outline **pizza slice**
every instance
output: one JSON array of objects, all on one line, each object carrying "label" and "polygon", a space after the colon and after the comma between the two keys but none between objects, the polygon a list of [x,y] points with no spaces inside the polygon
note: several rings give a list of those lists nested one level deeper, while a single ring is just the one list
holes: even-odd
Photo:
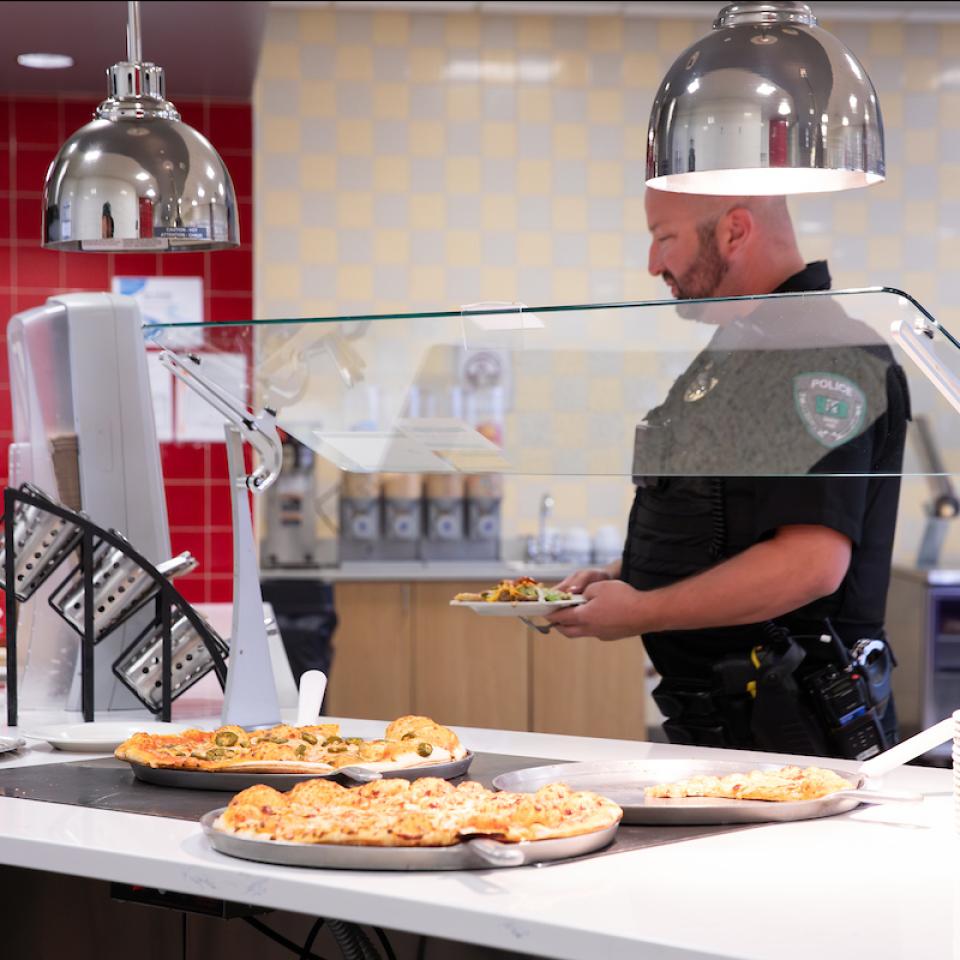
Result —
[{"label": "pizza slice", "polygon": [[818,799],[843,790],[850,789],[855,785],[833,771],[815,767],[802,768],[795,766],[787,766],[774,770],[757,770],[720,776],[704,775],[645,788],[647,799],[706,798],[756,800],[775,802],[791,802]]},{"label": "pizza slice", "polygon": [[494,793],[471,781],[454,786],[438,778],[422,778],[412,782],[399,779],[377,781],[350,790],[325,780],[301,783],[285,794],[260,785],[237,794],[215,823],[215,829],[264,840],[368,846],[450,846],[470,837],[485,836],[508,842],[561,838],[594,832],[617,824],[623,813],[618,805],[594,793],[573,791],[561,784],[548,785],[534,794]]},{"label": "pizza slice", "polygon": [[157,735],[138,733],[120,745],[114,753],[120,759],[152,767],[205,771],[240,771],[252,773],[302,773],[327,774],[346,766],[359,764],[375,770],[386,770],[436,764],[464,758],[468,754],[454,732],[427,717],[407,715],[389,724],[384,738],[375,740],[342,736],[338,724],[322,724],[300,727],[283,724],[265,729],[247,731],[237,726],[224,726],[212,731],[192,729],[179,734]]}]

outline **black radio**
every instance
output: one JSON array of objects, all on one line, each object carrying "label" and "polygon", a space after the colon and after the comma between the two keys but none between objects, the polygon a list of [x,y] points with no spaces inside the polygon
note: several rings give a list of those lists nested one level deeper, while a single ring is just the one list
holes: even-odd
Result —
[{"label": "black radio", "polygon": [[831,665],[806,677],[803,684],[839,755],[848,759],[864,760],[886,749],[887,744],[875,710],[870,700],[866,684],[852,664],[844,666]]},{"label": "black radio", "polygon": [[878,718],[889,700],[891,656],[884,640],[861,641],[849,652],[828,621],[826,634],[810,637],[795,637],[771,622],[767,643],[754,648],[748,660],[734,659],[719,662],[715,668],[716,692],[725,694],[720,703],[736,700],[737,691],[746,691],[752,699],[749,724],[758,748],[763,750],[864,760],[886,749],[888,744]]}]

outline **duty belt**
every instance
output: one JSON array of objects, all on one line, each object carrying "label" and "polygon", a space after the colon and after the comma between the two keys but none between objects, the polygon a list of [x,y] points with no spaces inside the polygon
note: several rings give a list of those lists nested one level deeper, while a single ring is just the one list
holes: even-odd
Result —
[{"label": "duty belt", "polygon": [[861,640],[848,652],[828,622],[826,634],[815,637],[792,637],[779,627],[771,631],[769,642],[754,648],[748,657],[731,657],[715,663],[713,681],[666,678],[654,692],[654,699],[666,718],[663,727],[671,742],[700,745],[762,749],[767,751],[866,759],[889,746],[879,720],[890,698],[890,674],[895,661],[884,638]]}]

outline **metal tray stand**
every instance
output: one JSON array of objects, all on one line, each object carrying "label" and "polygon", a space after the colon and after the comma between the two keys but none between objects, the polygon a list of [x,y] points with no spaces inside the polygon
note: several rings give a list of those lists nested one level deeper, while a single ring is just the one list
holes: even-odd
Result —
[{"label": "metal tray stand", "polygon": [[371,770],[361,765],[347,766],[334,771],[289,773],[258,773],[241,771],[206,771],[156,768],[130,761],[133,773],[138,780],[155,785],[181,788],[235,792],[259,784],[271,786],[279,790],[286,790],[300,782],[312,779],[337,779],[350,783],[367,782],[382,778],[399,778],[413,780],[423,777],[438,777],[444,779],[453,779],[467,773],[473,758],[472,751],[459,760],[380,771]]},{"label": "metal tray stand", "polygon": [[504,843],[488,838],[473,838],[447,847],[383,847],[352,845],[299,843],[242,837],[215,829],[213,824],[226,808],[219,808],[204,815],[200,821],[206,836],[215,850],[230,856],[271,864],[332,869],[409,871],[463,870],[514,867],[581,856],[606,847],[614,838],[618,823],[591,833],[573,837],[514,843]]},{"label": "metal tray stand", "polygon": [[[572,789],[594,791],[616,802],[624,809],[623,824],[699,825],[714,824],[778,822],[818,818],[849,812],[863,802],[875,802],[881,795],[863,789],[864,778],[850,771],[833,770],[851,783],[851,788],[820,799],[794,802],[777,802],[704,798],[650,799],[645,796],[644,787],[703,775],[722,776],[751,769],[770,770],[780,769],[784,764],[683,760],[582,762],[523,769],[499,775],[493,781],[495,789],[530,793],[549,783],[562,782]],[[898,797],[887,791],[881,798],[892,800],[913,800],[918,798],[904,794]]]}]

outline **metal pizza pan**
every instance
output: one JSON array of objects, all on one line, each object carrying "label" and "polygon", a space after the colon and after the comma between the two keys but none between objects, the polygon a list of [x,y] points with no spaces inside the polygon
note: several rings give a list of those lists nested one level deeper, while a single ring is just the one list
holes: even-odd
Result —
[{"label": "metal pizza pan", "polygon": [[778,822],[819,818],[850,812],[861,803],[891,800],[912,801],[921,799],[921,795],[864,790],[865,779],[853,771],[833,770],[850,783],[851,788],[817,800],[778,802],[703,798],[651,799],[645,796],[645,787],[703,775],[722,776],[754,769],[775,770],[785,765],[772,763],[678,760],[580,762],[522,769],[501,774],[492,781],[495,789],[522,792],[532,792],[549,783],[561,782],[576,790],[588,790],[601,794],[623,807],[623,824],[664,825],[699,825]]},{"label": "metal pizza pan", "polygon": [[206,836],[214,849],[226,855],[269,864],[329,869],[397,871],[494,869],[527,865],[577,857],[599,850],[611,843],[617,830],[617,824],[590,833],[572,837],[515,843],[503,843],[487,838],[468,839],[448,847],[382,847],[351,845],[299,843],[242,837],[216,829],[213,823],[226,808],[219,808],[204,815],[200,822]]},{"label": "metal pizza pan", "polygon": [[389,770],[371,771],[363,767],[353,767],[325,772],[271,773],[244,771],[213,771],[155,768],[128,760],[135,777],[139,780],[154,785],[179,788],[236,792],[258,784],[266,785],[285,791],[300,782],[312,779],[334,779],[347,784],[382,778],[400,778],[412,780],[422,777],[435,777],[450,779],[465,775],[474,757],[469,750],[464,757],[458,760]]}]

